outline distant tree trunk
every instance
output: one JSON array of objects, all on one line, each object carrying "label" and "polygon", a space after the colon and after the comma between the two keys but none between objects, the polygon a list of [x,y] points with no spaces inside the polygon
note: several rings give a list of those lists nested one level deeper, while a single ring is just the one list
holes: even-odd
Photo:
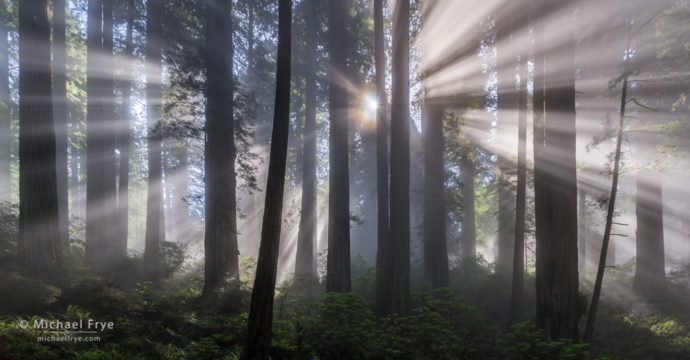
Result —
[{"label": "distant tree trunk", "polygon": [[[558,52],[550,51],[545,60],[547,73],[544,96],[545,111],[544,142],[541,149],[534,151],[546,152],[548,157],[535,158],[535,190],[540,193],[536,203],[537,211],[537,230],[536,243],[537,249],[536,270],[537,306],[537,325],[552,339],[569,338],[577,341],[579,312],[577,308],[578,300],[577,237],[577,210],[575,100],[574,35],[570,30]],[[564,18],[557,26],[570,26],[572,19]],[[535,141],[541,140],[541,134],[535,137]]]},{"label": "distant tree trunk", "polygon": [[637,226],[636,237],[636,249],[637,259],[633,284],[635,291],[644,296],[651,298],[657,298],[664,295],[666,288],[665,269],[664,233],[663,218],[662,185],[659,175],[648,170],[642,170],[638,171],[637,180],[636,209]]},{"label": "distant tree trunk", "polygon": [[99,64],[102,70],[103,97],[101,138],[103,149],[100,160],[103,164],[103,183],[104,187],[102,201],[105,211],[103,220],[106,227],[99,229],[103,234],[103,244],[102,263],[103,269],[109,271],[115,264],[114,260],[123,254],[116,253],[117,237],[117,228],[111,224],[112,219],[117,219],[117,169],[118,163],[115,154],[117,143],[117,131],[114,132],[110,129],[117,128],[118,120],[116,115],[114,70],[113,21],[113,0],[103,0],[103,40],[102,57]]},{"label": "distant tree trunk", "polygon": [[349,168],[348,113],[349,99],[345,81],[347,52],[344,43],[347,39],[346,32],[346,14],[349,8],[349,0],[329,0],[329,28],[328,33],[330,60],[329,107],[330,116],[329,207],[329,224],[326,289],[330,292],[347,292],[351,291],[350,266],[350,225],[349,202]]},{"label": "distant tree trunk", "polygon": [[[11,135],[10,122],[11,124],[10,110],[9,67],[9,46],[7,38],[8,32],[5,22],[0,23],[0,203],[10,200],[11,186],[11,173],[10,169],[11,157]],[[4,10],[7,6],[5,0],[0,0],[0,5]]]},{"label": "distant tree trunk", "polygon": [[584,272],[586,265],[586,259],[587,253],[586,248],[587,244],[586,233],[587,220],[586,211],[586,191],[582,187],[579,191],[579,195],[578,199],[579,203],[578,208],[579,225],[578,236],[579,237],[578,244],[578,256],[579,260],[578,263],[580,272]]},{"label": "distant tree trunk", "polygon": [[449,280],[448,260],[446,240],[446,219],[444,192],[443,145],[443,107],[436,105],[429,104],[427,99],[424,135],[424,153],[425,157],[424,166],[424,279],[433,289],[448,286]]},{"label": "distant tree trunk", "polygon": [[290,109],[291,30],[291,24],[292,0],[279,0],[279,30],[276,83],[276,94],[274,110],[274,120],[266,191],[265,206],[256,276],[253,288],[246,341],[242,356],[242,360],[261,360],[270,359],[269,352],[272,328],[274,295],[279,251],[286,163],[288,144]]},{"label": "distant tree trunk", "polygon": [[105,221],[106,208],[104,171],[105,164],[103,160],[105,149],[103,116],[104,118],[103,100],[106,95],[103,82],[103,75],[106,70],[103,65],[103,29],[103,4],[101,0],[88,0],[87,37],[87,81],[86,85],[87,97],[86,138],[86,214],[86,259],[91,268],[101,273],[104,268],[103,256],[105,252],[104,245],[106,237],[104,230],[106,228]]},{"label": "distant tree trunk", "polygon": [[474,187],[475,169],[474,160],[469,152],[469,148],[465,147],[461,159],[461,203],[463,216],[461,238],[461,255],[464,262],[476,263],[476,236],[475,213],[475,191]]},{"label": "distant tree trunk", "polygon": [[[496,155],[498,168],[497,181],[498,217],[497,249],[496,270],[508,275],[512,270],[512,262],[514,254],[515,227],[515,197],[511,180],[512,170],[511,160],[499,150]],[[499,31],[497,37],[499,39],[498,58],[497,64],[498,68],[497,90],[498,94],[498,119],[497,126],[498,142],[500,143],[506,139],[514,123],[517,119],[518,98],[516,94],[515,73],[516,59],[507,55],[511,42],[511,35],[512,19],[503,19],[507,26]]]},{"label": "distant tree trunk", "polygon": [[520,63],[520,79],[518,101],[517,105],[518,115],[518,148],[517,171],[517,185],[514,242],[514,251],[512,265],[512,279],[511,302],[509,317],[509,322],[512,324],[521,320],[523,316],[524,269],[524,244],[525,222],[526,192],[526,164],[527,160],[526,141],[526,117],[527,95],[527,62],[523,54]]},{"label": "distant tree trunk", "polygon": [[206,57],[207,67],[206,146],[206,228],[204,245],[205,249],[205,279],[204,294],[209,295],[223,284],[226,274],[235,277],[239,275],[236,212],[235,150],[234,141],[232,58],[233,54],[232,41],[232,2],[228,0],[214,0],[207,3],[207,38]]},{"label": "distant tree trunk", "polygon": [[146,46],[145,52],[147,81],[146,82],[146,95],[148,127],[148,186],[145,246],[143,263],[144,277],[148,280],[156,282],[160,280],[159,261],[159,244],[165,240],[162,226],[164,222],[162,191],[161,136],[152,132],[161,118],[162,92],[162,69],[161,65],[162,53],[162,19],[163,3],[156,1],[147,1]]},{"label": "distant tree trunk", "polygon": [[387,113],[387,106],[385,86],[386,56],[385,51],[383,14],[384,0],[374,0],[375,52],[376,86],[378,106],[376,116],[377,125],[376,129],[377,175],[377,227],[376,290],[376,314],[383,315],[390,313],[389,301],[390,287],[390,254],[391,250],[389,234],[390,230],[389,221],[389,180],[388,135],[389,131]]},{"label": "distant tree trunk", "polygon": [[[129,221],[128,217],[129,205],[129,169],[131,138],[130,134],[131,92],[132,83],[133,79],[129,76],[125,75],[122,92],[122,115],[118,129],[118,148],[120,153],[119,172],[118,198],[117,207],[118,213],[117,220],[117,233],[114,247],[119,256],[126,256],[127,252],[128,230]],[[125,69],[131,65],[134,47],[133,40],[133,35],[134,19],[136,12],[135,4],[134,0],[128,0],[127,11],[127,23],[125,44]],[[123,73],[128,73],[124,69]]]},{"label": "distant tree trunk", "polygon": [[410,281],[410,167],[410,128],[409,105],[409,27],[410,5],[408,0],[396,1],[396,8],[393,12],[394,16],[392,38],[393,47],[392,58],[392,78],[393,82],[391,112],[391,168],[390,191],[390,228],[391,264],[390,277],[391,289],[390,297],[391,305],[391,312],[403,315],[409,311]]},{"label": "distant tree trunk", "polygon": [[63,247],[68,246],[69,230],[68,199],[67,144],[68,131],[67,126],[66,63],[65,24],[65,0],[55,0],[53,6],[53,42],[52,46],[53,60],[53,110],[56,141],[56,163],[59,216],[60,240]]},{"label": "distant tree trunk", "polygon": [[20,162],[20,204],[18,245],[21,273],[25,276],[47,280],[55,278],[55,271],[59,269],[61,256],[58,217],[57,175],[55,165],[56,158],[51,85],[49,0],[40,1],[20,1],[19,6],[19,84],[20,118],[19,150]]},{"label": "distant tree trunk", "polygon": [[295,266],[295,276],[300,280],[315,281],[314,266],[314,247],[316,231],[316,126],[316,92],[317,88],[316,79],[317,34],[319,27],[318,18],[315,9],[317,5],[315,0],[308,0],[305,13],[306,29],[306,44],[305,85],[306,89],[305,100],[305,120],[303,140],[302,194],[301,213],[298,236],[297,252]]}]

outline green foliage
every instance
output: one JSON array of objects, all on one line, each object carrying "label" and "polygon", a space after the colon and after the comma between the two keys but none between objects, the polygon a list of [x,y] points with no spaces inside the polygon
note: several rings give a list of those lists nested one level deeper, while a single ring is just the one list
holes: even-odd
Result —
[{"label": "green foliage", "polygon": [[536,329],[533,323],[529,322],[524,322],[514,325],[501,343],[505,359],[525,360],[570,359],[588,359],[589,355],[586,344],[577,344],[567,340],[560,340],[552,341],[547,339],[541,330]]}]

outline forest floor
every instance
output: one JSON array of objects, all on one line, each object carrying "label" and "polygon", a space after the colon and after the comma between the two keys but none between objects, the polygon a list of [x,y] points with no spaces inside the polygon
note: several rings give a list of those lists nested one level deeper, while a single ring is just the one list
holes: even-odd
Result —
[{"label": "forest floor", "polygon": [[[497,274],[484,261],[472,267],[454,267],[451,272],[451,287],[430,293],[418,289],[414,292],[411,312],[408,316],[378,318],[372,314],[375,273],[361,258],[353,260],[353,292],[346,294],[325,294],[322,285],[285,283],[276,290],[272,352],[274,359],[555,359],[690,359],[690,292],[688,286],[690,269],[670,275],[668,294],[651,302],[631,293],[632,265],[624,264],[607,273],[593,341],[590,345],[546,340],[530,321],[534,316],[534,278],[527,276],[524,321],[509,329],[506,324],[510,292],[508,277]],[[141,258],[131,257],[108,279],[93,274],[83,264],[83,248],[76,241],[66,256],[61,281],[52,285],[21,277],[17,270],[15,237],[0,232],[0,263],[6,264],[0,271],[0,359],[237,359],[243,346],[251,291],[249,281],[231,281],[210,301],[201,298],[202,278],[201,267],[179,269],[157,286],[139,279]],[[96,333],[75,333],[40,327],[41,321],[66,323],[77,322],[83,329],[93,322],[112,323],[112,327],[89,329]],[[584,272],[581,287],[583,303],[591,284],[592,274]],[[243,279],[251,279],[251,263],[244,262]]]}]

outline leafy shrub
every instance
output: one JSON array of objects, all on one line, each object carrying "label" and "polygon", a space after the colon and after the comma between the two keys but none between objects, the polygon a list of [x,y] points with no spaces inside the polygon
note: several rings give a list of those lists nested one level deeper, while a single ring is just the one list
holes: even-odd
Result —
[{"label": "leafy shrub", "polygon": [[518,360],[552,360],[571,359],[576,360],[589,358],[589,354],[586,344],[577,344],[573,343],[569,340],[560,340],[552,341],[546,338],[541,330],[536,329],[533,323],[529,322],[525,322],[514,325],[501,343],[505,359]]}]

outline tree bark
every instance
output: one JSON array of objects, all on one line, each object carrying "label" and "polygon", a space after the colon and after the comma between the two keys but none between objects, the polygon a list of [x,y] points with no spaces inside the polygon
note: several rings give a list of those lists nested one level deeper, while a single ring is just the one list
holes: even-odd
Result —
[{"label": "tree bark", "polygon": [[389,128],[387,114],[387,106],[385,86],[386,56],[385,52],[383,14],[384,0],[374,0],[375,54],[377,105],[376,119],[377,123],[376,131],[377,175],[377,244],[376,267],[376,290],[375,298],[377,315],[384,315],[390,312],[389,302],[390,286],[390,255],[391,249],[389,236],[390,232],[389,219],[389,171],[388,142]]},{"label": "tree bark", "polygon": [[20,170],[19,188],[20,203],[18,247],[21,273],[25,276],[46,280],[55,279],[61,258],[58,216],[58,207],[55,140],[51,81],[49,4],[48,0],[40,1],[20,1],[19,6],[19,73],[20,125],[19,142]]},{"label": "tree bark", "polygon": [[328,33],[330,58],[329,81],[330,143],[329,160],[329,223],[326,288],[328,292],[347,292],[351,291],[350,266],[350,225],[349,202],[349,167],[348,114],[349,98],[345,80],[347,72],[346,67],[347,53],[344,44],[347,40],[346,31],[346,16],[349,6],[349,0],[329,0],[329,28]]},{"label": "tree bark", "polygon": [[315,281],[314,266],[314,247],[316,235],[316,124],[316,92],[317,88],[316,79],[317,34],[319,27],[318,18],[315,9],[317,5],[314,0],[309,0],[305,10],[306,32],[305,85],[306,89],[305,100],[305,121],[303,139],[303,153],[301,214],[298,233],[298,239],[295,269],[295,276],[300,280]]},{"label": "tree bark", "polygon": [[256,276],[253,288],[246,341],[242,356],[242,360],[261,360],[270,359],[269,352],[271,341],[274,296],[279,250],[281,228],[285,174],[288,144],[290,109],[291,32],[291,24],[292,0],[279,0],[279,30],[276,83],[276,94],[274,112],[274,120],[266,191],[265,206]]},{"label": "tree bark", "polygon": [[53,65],[53,110],[56,141],[56,163],[59,218],[59,230],[60,240],[63,247],[68,246],[69,236],[68,191],[67,152],[68,132],[67,127],[66,58],[65,0],[55,0],[53,6],[53,41],[52,45]]},{"label": "tree bark", "polygon": [[[537,240],[536,280],[537,294],[537,324],[551,339],[568,338],[578,341],[578,313],[577,224],[577,202],[575,124],[575,99],[574,36],[571,32],[557,50],[551,50],[545,58],[546,68],[546,80],[544,96],[545,112],[545,121],[542,148],[536,151],[548,153],[548,158],[540,154],[538,161],[535,157],[535,190],[540,192],[537,207]],[[571,26],[572,19],[566,18],[556,26]],[[541,134],[534,139],[540,140]]]},{"label": "tree bark", "polygon": [[[11,121],[10,112],[10,105],[11,101],[10,97],[9,80],[9,46],[7,38],[8,30],[4,22],[0,24],[0,203],[11,200],[11,172],[10,168],[11,160],[11,130],[10,125]],[[7,8],[5,0],[0,0],[0,6],[3,10]]]},{"label": "tree bark", "polygon": [[408,0],[396,1],[395,17],[393,23],[392,81],[391,128],[391,168],[390,191],[390,236],[391,282],[390,304],[391,312],[405,315],[409,311],[410,279],[410,153],[409,84],[409,27],[410,5]]},{"label": "tree bark", "polygon": [[524,270],[524,244],[525,222],[526,192],[526,164],[527,160],[526,141],[526,127],[527,83],[527,61],[523,55],[520,62],[520,79],[518,101],[517,107],[518,113],[518,146],[516,204],[514,243],[514,249],[512,265],[512,278],[511,301],[509,317],[509,323],[513,324],[521,320],[523,316]]},{"label": "tree bark", "polygon": [[238,254],[236,212],[236,188],[234,130],[232,94],[233,85],[232,72],[232,2],[228,0],[214,0],[207,3],[207,45],[206,49],[207,73],[206,140],[206,228],[204,245],[205,249],[205,279],[204,294],[209,295],[223,284],[225,276],[237,277],[239,273],[238,266]]},{"label": "tree bark", "polygon": [[424,280],[433,289],[448,286],[449,282],[448,258],[446,240],[446,218],[444,192],[443,146],[443,107],[431,104],[427,99],[424,135],[424,172]]},{"label": "tree bark", "polygon": [[161,136],[152,132],[161,118],[162,92],[162,68],[161,64],[162,54],[162,17],[163,3],[156,1],[147,1],[146,46],[145,51],[147,80],[146,85],[147,118],[148,126],[148,186],[145,246],[143,263],[144,277],[148,280],[156,282],[160,280],[159,257],[159,244],[165,240],[163,228],[164,221],[162,193]]},{"label": "tree bark", "polygon": [[102,0],[88,0],[87,35],[87,102],[86,135],[87,142],[86,153],[86,254],[86,259],[91,268],[98,272],[102,272],[105,268],[103,258],[105,252],[104,245],[106,237],[104,233],[106,208],[104,171],[105,173],[104,151],[105,153],[104,126],[104,98],[106,94],[104,89],[103,78],[106,71],[103,66],[103,4]]},{"label": "tree bark", "polygon": [[474,187],[475,169],[475,165],[468,148],[466,147],[461,158],[461,179],[462,183],[461,192],[461,202],[463,216],[461,238],[461,255],[464,262],[476,263],[476,236],[475,213],[475,191]]},{"label": "tree bark", "polygon": [[[118,129],[118,147],[120,154],[118,182],[118,194],[117,209],[118,213],[117,220],[118,226],[115,244],[115,251],[122,257],[126,256],[127,252],[128,231],[129,221],[128,215],[129,207],[129,169],[131,138],[130,132],[131,94],[132,83],[133,79],[129,76],[125,75],[125,79],[123,83],[122,95],[123,99],[122,106],[122,115]],[[134,48],[133,41],[133,35],[134,19],[136,12],[135,4],[134,0],[128,0],[127,11],[127,23],[125,44],[125,68],[122,73],[127,74],[126,68],[131,65]]]}]

